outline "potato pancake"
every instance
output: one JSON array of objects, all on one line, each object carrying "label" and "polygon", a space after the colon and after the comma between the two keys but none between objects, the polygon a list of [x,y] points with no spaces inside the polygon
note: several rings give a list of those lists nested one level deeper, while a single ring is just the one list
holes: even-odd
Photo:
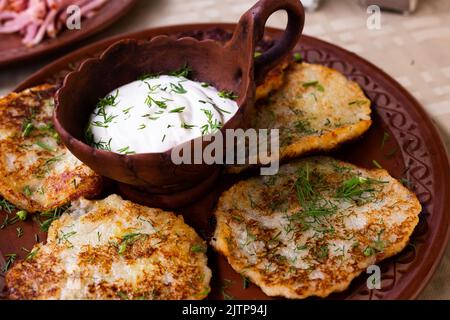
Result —
[{"label": "potato pancake", "polygon": [[44,85],[26,90],[20,93],[12,93],[0,99],[0,177],[0,195],[18,207],[32,213],[47,211],[63,205],[81,196],[89,197],[98,194],[101,188],[101,178],[71,154],[60,141],[52,123],[54,104],[53,96],[56,90],[54,86]]},{"label": "potato pancake", "polygon": [[353,279],[365,271],[367,267],[398,253],[406,246],[417,223],[421,206],[415,195],[382,169],[367,170],[327,157],[314,157],[292,162],[281,167],[278,175],[252,178],[238,183],[222,194],[215,211],[217,223],[212,245],[227,258],[233,269],[245,276],[260,287],[268,296],[281,296],[298,299],[312,296],[325,297],[332,293],[345,290]]},{"label": "potato pancake", "polygon": [[171,213],[138,205],[124,200],[115,194],[103,200],[93,201],[82,199],[77,200],[62,217],[51,225],[46,244],[37,244],[27,258],[13,266],[5,277],[10,299],[197,299],[202,299],[209,295],[211,272],[207,266],[206,245],[193,229],[184,223],[183,217]]},{"label": "potato pancake", "polygon": [[[308,153],[331,150],[336,148],[344,142],[355,139],[367,131],[371,124],[371,110],[369,101],[357,83],[350,81],[343,75],[337,71],[321,65],[304,63],[292,63],[285,72],[285,79],[280,89],[276,91],[266,99],[257,102],[256,113],[252,118],[251,127],[257,129],[279,129],[280,145],[280,161],[301,156]],[[226,168],[229,173],[238,173],[248,168],[248,165],[233,165]],[[266,81],[270,84],[274,80],[269,76]],[[246,163],[252,163],[247,159]]]}]

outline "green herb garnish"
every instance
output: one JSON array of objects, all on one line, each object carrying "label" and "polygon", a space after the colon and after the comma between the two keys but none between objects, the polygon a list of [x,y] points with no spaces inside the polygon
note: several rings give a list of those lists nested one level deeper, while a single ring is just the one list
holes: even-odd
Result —
[{"label": "green herb garnish", "polygon": [[178,107],[180,108],[176,108],[169,111],[169,113],[180,113],[184,111],[185,109],[185,107]]},{"label": "green herb garnish", "polygon": [[241,275],[243,283],[243,289],[245,289],[249,288],[250,284],[250,282],[248,278],[246,276],[242,275]]},{"label": "green herb garnish", "polygon": [[404,186],[410,189],[411,189],[412,184],[411,181],[405,178],[401,178],[400,181]]},{"label": "green herb garnish", "polygon": [[161,88],[161,85],[160,84],[156,84],[152,86],[149,83],[145,82],[149,90],[149,94],[150,93],[152,94],[156,92],[156,90]]},{"label": "green herb garnish", "polygon": [[317,81],[312,81],[304,83],[303,82],[303,87],[306,88],[315,87],[318,91],[323,92],[325,91],[324,87]]},{"label": "green herb garnish", "polygon": [[368,248],[367,246],[363,252],[364,255],[368,257],[374,255],[376,253],[374,249],[373,248],[369,246]]},{"label": "green herb garnish", "polygon": [[29,186],[25,186],[23,189],[23,194],[24,192],[25,196],[30,197],[32,194],[31,188]]},{"label": "green herb garnish", "polygon": [[61,231],[60,235],[59,233],[58,236],[58,243],[61,244],[59,243],[63,242],[69,245],[70,248],[74,247],[73,246],[71,242],[68,239],[76,234],[77,232],[74,231],[65,233]]},{"label": "green herb garnish", "polygon": [[24,221],[27,219],[27,215],[28,215],[27,211],[23,210],[19,210],[21,211],[16,212],[16,216],[17,216],[19,220]]},{"label": "green herb garnish", "polygon": [[130,110],[134,108],[135,107],[130,107],[121,111],[123,112],[123,113],[127,115],[128,113],[129,115]]},{"label": "green herb garnish", "polygon": [[47,151],[52,152],[56,152],[56,149],[41,141],[37,141],[35,144],[41,148]]},{"label": "green herb garnish", "polygon": [[397,152],[397,148],[394,148],[386,154],[385,155],[386,158],[390,158],[394,156]]},{"label": "green herb garnish", "polygon": [[329,249],[327,245],[322,245],[314,251],[314,255],[319,261],[323,261],[324,260],[328,257],[329,253]]},{"label": "green herb garnish", "polygon": [[96,106],[99,110],[98,109],[97,115],[101,115],[105,111],[104,108],[108,106],[115,106],[119,103],[116,100],[119,94],[119,90],[116,90],[116,93],[113,95],[107,95],[105,98],[99,99],[99,101]]},{"label": "green herb garnish", "polygon": [[352,101],[347,104],[350,106],[355,105],[360,106],[367,103],[367,101],[363,100],[354,100],[356,101]]},{"label": "green herb garnish", "polygon": [[1,273],[6,273],[14,263],[17,257],[17,254],[7,254],[5,255],[6,261],[4,265],[1,270],[3,272]]},{"label": "green herb garnish", "polygon": [[208,104],[208,103],[215,109],[219,112],[222,113],[230,114],[232,113],[219,107],[212,101],[211,100],[207,101],[203,100],[197,100],[201,103],[204,104]]},{"label": "green herb garnish", "polygon": [[310,134],[316,133],[316,131],[312,129],[310,124],[308,121],[304,120],[299,120],[294,123],[294,126],[296,130],[298,133],[307,134],[307,135]]},{"label": "green herb garnish", "polygon": [[169,73],[170,76],[181,77],[188,78],[192,70],[186,63],[185,66],[175,71]]},{"label": "green herb garnish", "polygon": [[194,125],[190,125],[185,123],[182,123],[181,126],[181,128],[188,129],[192,129],[197,126]]},{"label": "green herb garnish", "polygon": [[144,81],[150,79],[157,78],[161,75],[158,73],[145,73],[137,78],[139,79],[137,80]]},{"label": "green herb garnish", "polygon": [[36,248],[34,249],[30,252],[29,253],[26,257],[25,260],[33,260],[36,256],[40,249],[41,248]]},{"label": "green herb garnish", "polygon": [[26,123],[24,123],[22,130],[22,136],[24,137],[28,137],[35,128],[33,124],[32,124],[28,119]]},{"label": "green herb garnish", "polygon": [[59,143],[60,139],[60,138],[57,132],[52,123],[48,123],[48,124],[42,126],[38,128],[39,130],[47,133]]},{"label": "green herb garnish", "polygon": [[200,244],[196,244],[191,247],[191,252],[196,253],[204,253],[206,252],[206,248],[202,245]]},{"label": "green herb garnish", "polygon": [[0,224],[0,229],[3,229],[10,225],[12,225],[18,222],[19,220],[19,218],[15,215],[14,217],[10,218],[8,213],[6,215],[1,225]]},{"label": "green herb garnish", "polygon": [[387,141],[389,140],[390,136],[388,132],[384,132],[381,144],[381,147],[379,148],[383,149]]},{"label": "green herb garnish", "polygon": [[222,293],[224,300],[234,300],[234,297],[227,292],[227,290],[233,283],[232,281],[228,279],[224,279],[223,282],[221,292],[222,290]]},{"label": "green herb garnish", "polygon": [[8,214],[13,213],[11,212],[17,208],[12,204],[6,200],[5,199],[1,199],[0,202],[0,209],[5,210]]},{"label": "green herb garnish", "polygon": [[226,99],[236,100],[239,97],[236,95],[231,91],[222,90],[224,91],[220,91],[218,94],[219,97]]},{"label": "green herb garnish", "polygon": [[137,152],[130,150],[130,147],[128,146],[125,147],[118,150],[116,151],[119,153],[127,155],[134,154]]},{"label": "green herb garnish", "polygon": [[119,291],[118,290],[117,295],[118,297],[123,300],[129,300],[129,299],[128,295],[125,292]]},{"label": "green herb garnish", "polygon": [[[335,196],[337,198],[351,200],[349,199],[358,200],[369,198],[376,191],[375,186],[381,184],[385,184],[389,182],[385,181],[377,180],[366,177],[359,176],[355,176],[343,182],[341,187],[337,191]],[[364,193],[368,195],[368,197],[363,197]]]},{"label": "green herb garnish", "polygon": [[119,255],[123,254],[127,249],[129,245],[130,246],[140,239],[140,238],[148,236],[147,234],[139,233],[130,233],[123,236],[118,246],[118,251]]},{"label": "green herb garnish", "polygon": [[297,53],[299,52],[293,54],[294,61],[299,62],[301,62],[303,58],[301,54],[302,53]]},{"label": "green herb garnish", "polygon": [[295,214],[290,217],[291,220],[298,220],[301,222],[306,217],[318,217],[327,216],[333,214],[337,211],[337,206],[330,201],[325,199],[318,190],[317,184],[312,182],[312,178],[309,167],[308,165],[299,169],[297,173],[297,179],[294,184],[295,189],[298,201],[300,202],[302,209],[299,213]]},{"label": "green herb garnish", "polygon": [[154,104],[158,107],[162,109],[167,109],[167,103],[168,101],[172,101],[171,99],[163,98],[163,100],[156,100],[151,97],[151,95],[148,95],[145,101],[146,104],[150,107]]},{"label": "green herb garnish", "polygon": [[171,83],[170,82],[171,92],[174,92],[178,94],[183,94],[187,93],[187,90],[183,87],[181,83],[178,83],[178,85]]},{"label": "green herb garnish", "polygon": [[108,142],[105,142],[101,140],[97,142],[92,142],[92,144],[91,145],[95,148],[100,150],[111,151],[111,145],[112,138],[110,138]]},{"label": "green herb garnish", "polygon": [[220,123],[217,119],[213,119],[213,115],[211,111],[206,109],[201,109],[201,111],[203,111],[207,118],[207,124],[201,126],[201,129],[202,135],[205,135],[209,133],[213,133],[220,129],[222,126],[221,121]]},{"label": "green herb garnish", "polygon": [[53,221],[54,221],[60,218],[63,213],[67,210],[69,206],[64,206],[49,211],[43,212],[40,214],[40,218],[44,218],[46,220],[42,221],[36,217],[34,217],[34,220],[39,223],[41,230],[45,232],[48,232],[48,230]]},{"label": "green herb garnish", "polygon": [[150,115],[152,114],[146,114],[141,117],[146,118],[150,120],[157,120],[161,117],[157,117]]},{"label": "green herb garnish", "polygon": [[241,222],[245,220],[240,216],[236,215],[235,215],[231,217],[233,218],[232,219],[238,222]]},{"label": "green herb garnish", "polygon": [[379,169],[383,169],[383,168],[379,163],[378,161],[374,160],[372,160],[373,165],[377,168]]}]

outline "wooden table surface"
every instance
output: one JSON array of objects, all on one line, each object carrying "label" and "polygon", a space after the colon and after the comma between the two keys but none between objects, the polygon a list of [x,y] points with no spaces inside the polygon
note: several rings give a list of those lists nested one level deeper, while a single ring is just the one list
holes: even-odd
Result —
[{"label": "wooden table surface", "polygon": [[[406,16],[390,13],[381,13],[381,29],[371,31],[367,26],[368,12],[357,4],[358,0],[342,0],[338,1],[324,0],[319,12],[307,13],[305,33],[333,43],[356,53],[380,67],[407,88],[422,104],[439,129],[449,150],[450,142],[450,0],[420,0],[417,12],[410,16]],[[86,44],[112,35],[165,25],[201,22],[237,22],[241,14],[253,5],[256,0],[140,0],[133,10],[108,30],[78,45]],[[32,62],[0,70],[0,96],[7,93],[29,75],[62,54],[61,52]],[[428,286],[419,298],[423,299],[450,299],[450,246],[439,268]],[[285,26],[286,20],[284,14],[276,13],[270,19],[268,25],[281,28]]]}]

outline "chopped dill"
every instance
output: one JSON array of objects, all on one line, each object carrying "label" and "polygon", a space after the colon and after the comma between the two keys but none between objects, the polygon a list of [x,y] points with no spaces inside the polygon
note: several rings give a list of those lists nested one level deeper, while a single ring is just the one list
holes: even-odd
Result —
[{"label": "chopped dill", "polygon": [[40,248],[36,248],[32,250],[31,250],[27,256],[26,256],[25,260],[33,260],[37,254],[39,252]]},{"label": "chopped dill", "polygon": [[384,149],[386,143],[390,138],[390,136],[388,132],[384,132],[383,135],[383,136],[380,148],[383,149]]},{"label": "chopped dill", "polygon": [[223,282],[221,290],[224,300],[234,300],[234,297],[230,294],[227,291],[233,283],[233,281],[228,279],[224,279]]},{"label": "chopped dill", "polygon": [[360,106],[367,103],[369,101],[363,100],[355,100],[350,102],[349,101],[348,105],[351,106],[355,105]]},{"label": "chopped dill", "polygon": [[236,100],[239,97],[231,91],[229,91],[223,90],[218,93],[219,97],[226,99]]},{"label": "chopped dill", "polygon": [[192,129],[197,126],[194,125],[186,124],[187,123],[182,123],[181,126],[181,128],[188,129]]},{"label": "chopped dill", "polygon": [[377,160],[372,160],[372,164],[377,168],[379,169],[383,169],[383,168]]},{"label": "chopped dill", "polygon": [[301,62],[303,58],[301,53],[296,52],[296,53],[293,54],[294,61],[297,62]]},{"label": "chopped dill", "polygon": [[323,86],[317,81],[309,81],[311,82],[306,82],[302,85],[305,89],[313,87],[314,88],[320,92],[324,92],[325,90]]},{"label": "chopped dill", "polygon": [[310,123],[306,120],[299,120],[294,123],[294,126],[297,132],[303,134],[311,134],[316,133],[316,131],[312,129]]},{"label": "chopped dill", "polygon": [[35,128],[31,121],[30,120],[26,120],[23,125],[22,128],[22,137],[28,137]]},{"label": "chopped dill", "polygon": [[127,249],[129,245],[130,246],[140,239],[148,236],[147,234],[139,233],[130,233],[123,236],[118,246],[118,252],[120,255],[124,253]]},{"label": "chopped dill", "polygon": [[184,111],[185,109],[185,107],[178,107],[180,108],[176,108],[169,111],[169,113],[180,113]]},{"label": "chopped dill", "polygon": [[243,289],[248,289],[250,285],[250,281],[246,276],[242,275],[241,275],[243,283]]},{"label": "chopped dill", "polygon": [[[67,210],[69,206],[67,205],[49,211],[43,212],[39,215],[39,219],[37,216],[34,217],[35,221],[39,224],[42,231],[47,232],[52,222],[60,218],[63,213]],[[43,218],[46,220],[42,221],[41,222],[41,218]]]},{"label": "chopped dill", "polygon": [[179,94],[183,94],[187,93],[187,91],[180,82],[179,84],[178,82],[178,85],[171,83],[170,82],[171,92],[173,92]]},{"label": "chopped dill", "polygon": [[56,152],[56,150],[57,149],[53,148],[44,142],[42,141],[37,141],[35,144],[41,148],[47,151],[52,152]]},{"label": "chopped dill", "polygon": [[192,69],[186,64],[181,68],[179,69],[169,73],[170,76],[181,77],[188,78],[191,73],[192,73]]},{"label": "chopped dill", "polygon": [[201,109],[207,118],[207,124],[206,124],[201,127],[202,135],[208,134],[209,133],[213,133],[220,129],[222,126],[222,125],[217,119],[213,119],[213,115],[211,111],[206,109]]},{"label": "chopped dill", "polygon": [[196,244],[191,247],[191,252],[196,253],[204,253],[206,252],[206,248],[201,244]]},{"label": "chopped dill", "polygon": [[17,257],[17,254],[11,253],[13,254],[7,254],[5,255],[6,261],[4,265],[1,270],[2,273],[6,273],[14,263]]},{"label": "chopped dill", "polygon": [[371,178],[359,176],[356,176],[344,181],[337,191],[335,197],[339,199],[353,200],[357,201],[370,199],[374,192],[376,191],[375,186],[388,183],[387,181],[376,180]]},{"label": "chopped dill", "polygon": [[130,146],[127,146],[118,150],[117,151],[117,152],[122,154],[127,155],[135,154],[137,152],[130,150]]},{"label": "chopped dill", "polygon": [[14,210],[17,208],[12,204],[6,200],[5,199],[1,199],[0,202],[0,209],[4,210],[5,211],[10,214]]}]

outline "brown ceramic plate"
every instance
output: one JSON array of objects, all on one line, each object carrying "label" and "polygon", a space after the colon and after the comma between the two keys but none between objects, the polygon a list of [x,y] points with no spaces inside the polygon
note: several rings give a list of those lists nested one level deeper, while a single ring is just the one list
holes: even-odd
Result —
[{"label": "brown ceramic plate", "polygon": [[[420,216],[420,221],[411,239],[411,243],[403,252],[381,264],[382,276],[382,290],[368,290],[365,284],[367,275],[363,274],[353,282],[348,290],[342,293],[331,295],[330,299],[415,299],[429,281],[440,261],[448,240],[450,214],[450,179],[449,164],[444,145],[432,123],[416,100],[395,81],[381,70],[356,55],[333,45],[308,36],[303,36],[296,49],[302,53],[306,61],[326,65],[342,72],[349,78],[358,82],[373,102],[374,124],[367,134],[359,140],[348,144],[332,155],[364,167],[373,167],[372,161],[375,159],[395,177],[408,179],[423,205],[424,209]],[[29,78],[17,87],[17,91],[46,82],[58,83],[67,72],[71,71],[84,59],[97,55],[109,45],[119,39],[128,38],[146,39],[161,34],[167,34],[175,36],[190,35],[198,37],[221,38],[225,37],[223,30],[232,31],[235,25],[227,24],[203,24],[167,27],[143,31],[106,40],[81,49],[51,64]],[[268,299],[254,284],[244,290],[241,276],[233,271],[224,258],[209,249],[209,265],[213,271],[212,291],[210,299],[223,299],[223,291],[237,299]],[[235,181],[246,176],[226,177],[221,178],[221,183],[202,200],[181,211],[188,222],[204,237],[210,236],[214,222],[211,218],[211,212],[220,193]],[[35,241],[35,233],[39,233],[38,226],[30,220],[23,225],[24,236],[18,239],[14,225],[0,231],[0,261],[5,254],[16,252],[21,257],[27,254],[21,247],[31,248]],[[280,30],[268,29],[266,35],[274,39],[282,35]],[[382,151],[380,147],[385,132],[389,132],[390,138]],[[385,156],[392,150],[397,150],[392,156]],[[45,239],[45,235],[41,234],[39,239]]]},{"label": "brown ceramic plate", "polygon": [[34,47],[30,48],[22,44],[22,37],[18,34],[0,34],[0,67],[7,65],[13,64],[33,58],[45,54],[63,47],[76,41],[79,41],[104,29],[110,25],[126,13],[137,0],[111,0],[100,9],[100,13],[89,19],[82,19],[81,30],[64,30],[54,39],[45,38],[40,44]]}]

